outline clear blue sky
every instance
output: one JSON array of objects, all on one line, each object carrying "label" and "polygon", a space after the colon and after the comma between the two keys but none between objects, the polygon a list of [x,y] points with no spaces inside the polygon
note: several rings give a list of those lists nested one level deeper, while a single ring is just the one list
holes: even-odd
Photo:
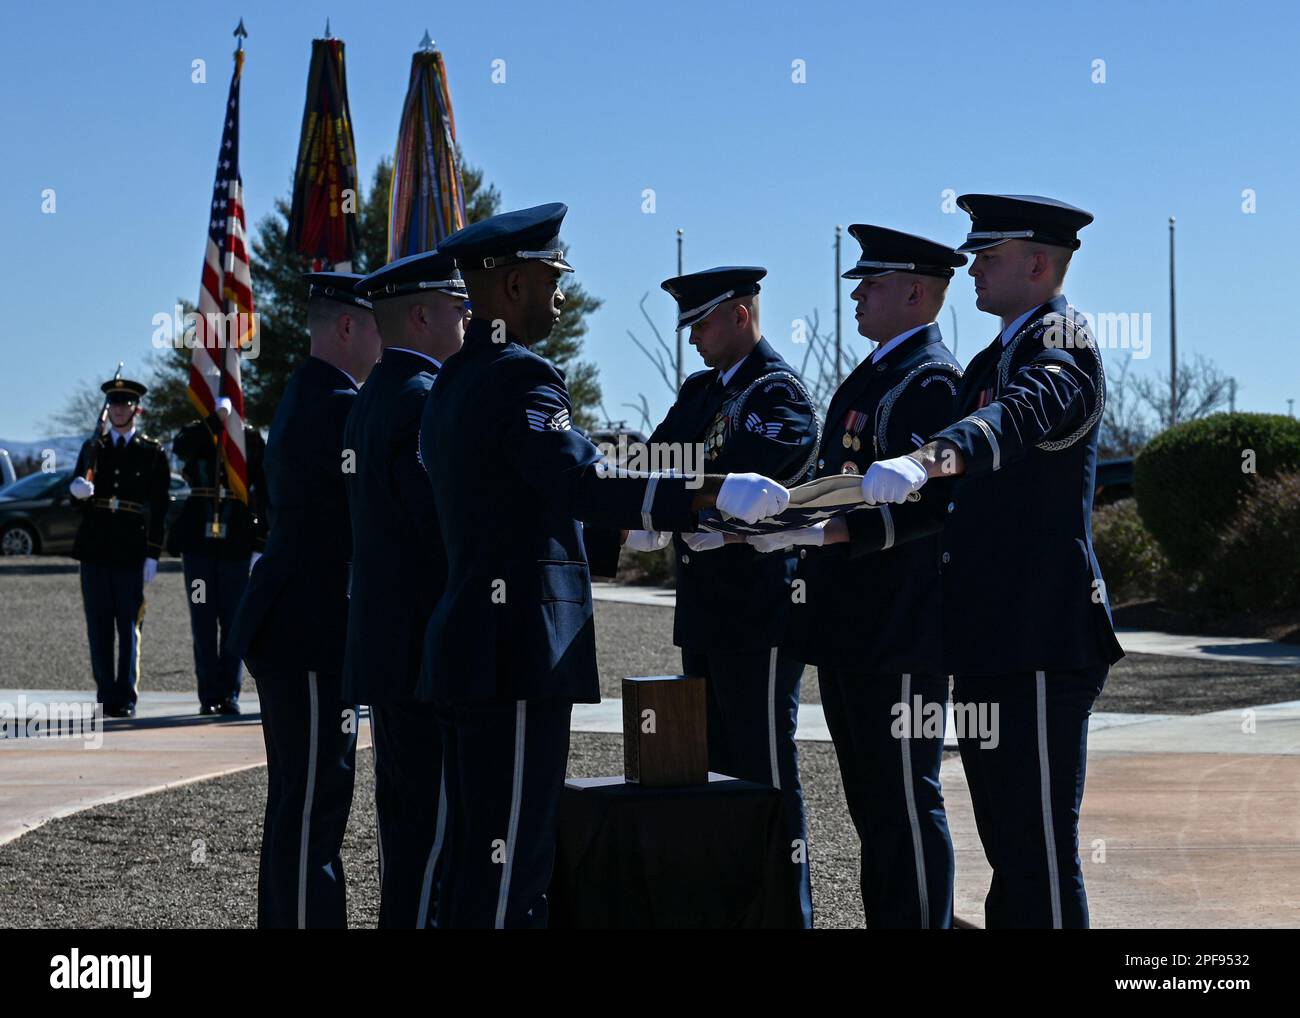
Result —
[{"label": "clear blue sky", "polygon": [[[426,26],[445,52],[462,148],[500,189],[507,209],[560,199],[572,206],[563,232],[582,283],[605,301],[586,340],[614,416],[642,390],[661,414],[671,398],[625,335],[628,327],[649,338],[636,306],[642,294],[668,337],[673,305],[657,284],[675,271],[674,230],[685,228],[687,269],[730,263],[767,265],[762,323],[779,350],[799,362],[789,323],[817,308],[828,323],[833,309],[832,242],[836,223],[874,222],[958,243],[969,219],[940,210],[943,190],[1044,193],[1093,210],[1066,292],[1085,311],[1152,313],[1152,355],[1135,372],[1165,371],[1168,361],[1167,216],[1178,216],[1179,349],[1208,355],[1239,381],[1238,407],[1281,412],[1300,391],[1293,292],[1300,240],[1297,9],[1293,3],[699,3],[398,3],[379,5],[122,3],[27,5],[6,11],[0,65],[0,201],[7,289],[0,437],[33,439],[77,379],[100,379],[122,358],[130,374],[144,373],[153,314],[196,292],[235,21],[243,14],[250,32],[243,90],[242,165],[251,223],[290,188],[311,44],[327,17],[346,44],[350,96],[364,181],[394,143],[411,53]],[[969,278],[960,276],[950,291],[965,361],[997,331],[997,322],[976,310]],[[208,84],[190,83],[190,63],[207,59]],[[57,214],[41,214],[41,191],[57,190]],[[656,189],[657,214],[642,214],[642,189]],[[506,60],[507,83],[490,82],[492,60]],[[791,83],[791,61],[806,61],[807,84]],[[1241,212],[1243,189],[1256,189],[1257,213]],[[1093,60],[1106,61],[1106,84],[1093,84]],[[847,309],[845,338],[863,349]]]}]

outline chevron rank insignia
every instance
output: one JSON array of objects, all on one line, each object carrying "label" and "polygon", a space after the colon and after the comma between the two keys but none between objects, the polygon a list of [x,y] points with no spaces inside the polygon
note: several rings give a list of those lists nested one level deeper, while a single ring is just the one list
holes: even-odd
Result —
[{"label": "chevron rank insignia", "polygon": [[526,408],[526,416],[528,425],[531,430],[540,432],[549,431],[566,431],[571,430],[571,424],[569,410],[562,408],[552,413],[542,409]]},{"label": "chevron rank insignia", "polygon": [[749,431],[770,439],[775,439],[780,432],[782,427],[781,422],[764,422],[755,412],[751,412],[745,417],[744,427]]}]

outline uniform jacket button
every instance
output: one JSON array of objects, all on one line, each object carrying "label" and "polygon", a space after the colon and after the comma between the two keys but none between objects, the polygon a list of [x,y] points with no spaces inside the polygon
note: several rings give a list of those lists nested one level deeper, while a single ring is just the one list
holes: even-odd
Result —
[{"label": "uniform jacket button", "polygon": [[807,551],[806,547],[805,549],[800,549],[799,554],[799,559],[806,559]]},{"label": "uniform jacket button", "polygon": [[955,502],[949,502],[947,508],[947,512],[952,513],[955,509]]},{"label": "uniform jacket button", "polygon": [[680,560],[682,564],[689,564],[690,558],[688,554],[683,554]]},{"label": "uniform jacket button", "polygon": [[823,469],[825,464],[824,459],[818,459],[817,464],[817,469]]},{"label": "uniform jacket button", "polygon": [[951,558],[950,553],[945,551],[942,555],[941,561],[945,564],[949,563]]}]

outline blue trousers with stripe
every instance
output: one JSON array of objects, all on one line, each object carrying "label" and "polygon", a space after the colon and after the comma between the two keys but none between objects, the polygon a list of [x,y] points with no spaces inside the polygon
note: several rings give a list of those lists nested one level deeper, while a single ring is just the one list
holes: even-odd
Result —
[{"label": "blue trousers with stripe", "polygon": [[446,830],[445,799],[442,792],[442,740],[437,714],[429,703],[408,702],[370,706],[375,774],[375,797],[379,846],[380,894],[379,928],[392,929],[435,928],[439,866]]},{"label": "blue trousers with stripe", "polygon": [[[182,557],[190,619],[199,699],[202,705],[216,705],[228,700],[238,701],[242,682],[242,661],[226,647],[226,636],[232,624],[249,578],[248,559],[225,559],[186,553]],[[203,599],[196,601],[195,581],[202,581]]]},{"label": "blue trousers with stripe", "polygon": [[[143,562],[128,566],[108,566],[82,561],[79,569],[92,670],[97,687],[97,702],[112,707],[132,707],[136,705],[139,680],[140,638],[145,608],[143,573]],[[113,649],[116,635],[116,655]]]},{"label": "blue trousers with stripe", "polygon": [[561,700],[517,700],[438,706],[443,735],[444,783],[447,813],[447,838],[441,866],[437,919],[438,928],[545,928],[548,918],[547,894],[555,858],[558,809],[566,772],[572,702]]},{"label": "blue trousers with stripe", "polygon": [[256,676],[268,769],[268,791],[260,861],[258,895],[258,924],[260,928],[346,928],[346,879],[340,853],[353,795],[358,717],[358,706],[342,701],[342,673],[302,672]]},{"label": "blue trousers with stripe", "polygon": [[[834,743],[848,808],[861,842],[860,884],[867,928],[951,928],[953,914],[954,856],[940,783],[944,733],[943,710],[948,698],[947,676],[878,674],[836,667],[820,667],[818,672],[824,715]],[[915,711],[917,695],[922,705],[936,704],[937,730],[925,726],[925,711]],[[897,710],[898,704],[907,704],[908,712]]]},{"label": "blue trousers with stripe", "polygon": [[682,651],[683,674],[707,678],[707,732],[710,770],[780,789],[785,806],[786,842],[791,846],[790,893],[798,898],[805,928],[812,928],[813,918],[806,822],[795,737],[803,663],[789,659],[773,648],[755,651]]},{"label": "blue trousers with stripe", "polygon": [[1088,721],[1094,701],[1103,689],[1109,666],[1076,671],[1049,671],[986,676],[954,676],[954,711],[961,705],[985,705],[991,719],[997,707],[992,739],[960,737],[960,747],[980,838],[994,875],[985,902],[986,928],[1086,928],[1090,920],[1078,848],[1079,816],[1085,781]]}]

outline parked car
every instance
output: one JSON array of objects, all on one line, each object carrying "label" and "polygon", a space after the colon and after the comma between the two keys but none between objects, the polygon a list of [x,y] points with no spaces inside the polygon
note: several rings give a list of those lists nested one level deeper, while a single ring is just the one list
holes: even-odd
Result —
[{"label": "parked car", "polygon": [[[70,555],[83,512],[67,489],[74,471],[67,469],[60,471],[31,473],[0,489],[0,555]],[[169,529],[178,516],[190,489],[180,473],[172,472],[166,525]]]},{"label": "parked car", "polygon": [[1094,505],[1098,506],[1108,504],[1134,496],[1134,461],[1132,457],[1099,462],[1096,467]]}]

